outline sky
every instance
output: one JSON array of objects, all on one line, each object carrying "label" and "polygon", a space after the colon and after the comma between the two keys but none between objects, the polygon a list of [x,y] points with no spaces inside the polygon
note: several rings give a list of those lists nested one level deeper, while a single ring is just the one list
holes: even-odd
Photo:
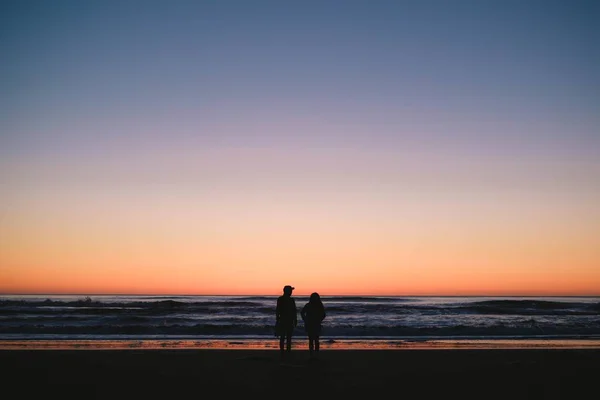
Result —
[{"label": "sky", "polygon": [[298,294],[453,295],[600,295],[600,4],[595,1],[511,0],[323,1],[34,1],[2,1],[0,13],[0,293],[143,294],[280,294],[284,285],[294,285]]}]

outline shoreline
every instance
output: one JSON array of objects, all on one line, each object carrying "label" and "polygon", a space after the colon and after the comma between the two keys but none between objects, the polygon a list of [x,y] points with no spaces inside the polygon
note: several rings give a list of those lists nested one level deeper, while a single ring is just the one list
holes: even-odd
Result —
[{"label": "shoreline", "polygon": [[[0,340],[0,350],[159,350],[163,349],[180,350],[278,350],[278,339],[237,339],[233,338],[219,339],[141,339],[32,339],[20,340],[4,339]],[[600,339],[422,339],[321,339],[321,349],[334,351],[347,350],[455,350],[528,349],[600,349]],[[308,346],[306,338],[294,338],[292,347],[297,350],[307,350]]]}]

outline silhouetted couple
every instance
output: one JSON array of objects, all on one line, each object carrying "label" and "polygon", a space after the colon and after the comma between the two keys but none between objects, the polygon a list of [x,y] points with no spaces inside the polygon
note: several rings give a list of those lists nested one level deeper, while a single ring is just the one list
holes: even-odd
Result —
[{"label": "silhouetted couple", "polygon": [[[276,335],[279,336],[279,346],[281,355],[291,351],[291,345],[294,329],[297,325],[297,309],[295,300],[292,296],[293,287],[287,284],[283,289],[283,294],[277,299],[276,316]],[[311,358],[318,353],[320,346],[320,338],[322,326],[322,322],[326,316],[325,309],[319,294],[315,292],[311,294],[309,300],[301,310],[301,314],[309,340],[309,350]]]}]

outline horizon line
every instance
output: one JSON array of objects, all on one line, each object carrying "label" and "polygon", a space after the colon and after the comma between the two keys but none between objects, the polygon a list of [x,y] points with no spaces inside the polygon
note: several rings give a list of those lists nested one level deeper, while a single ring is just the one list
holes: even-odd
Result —
[{"label": "horizon line", "polygon": [[[275,297],[281,294],[180,294],[148,293],[54,293],[50,293],[36,292],[34,293],[0,293],[0,296],[130,296],[134,297],[136,296],[191,297],[251,297],[268,296]],[[416,297],[600,297],[600,293],[596,294],[468,294],[464,295],[458,294],[421,294],[417,295],[399,294],[322,294],[321,297]],[[310,296],[310,293],[299,293],[292,296]]]}]

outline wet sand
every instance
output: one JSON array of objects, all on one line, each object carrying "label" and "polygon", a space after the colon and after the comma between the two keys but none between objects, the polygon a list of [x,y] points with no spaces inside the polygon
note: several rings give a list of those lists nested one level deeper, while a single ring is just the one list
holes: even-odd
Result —
[{"label": "wet sand", "polygon": [[131,349],[124,350],[0,350],[0,374],[4,393],[13,393],[12,398],[27,399],[51,398],[62,399],[125,399],[236,398],[374,398],[465,399],[586,399],[597,397],[600,380],[600,349],[541,349],[413,350],[342,350],[322,351],[317,360],[311,360],[306,350],[293,351],[288,359],[281,360],[278,350],[237,350]]}]

